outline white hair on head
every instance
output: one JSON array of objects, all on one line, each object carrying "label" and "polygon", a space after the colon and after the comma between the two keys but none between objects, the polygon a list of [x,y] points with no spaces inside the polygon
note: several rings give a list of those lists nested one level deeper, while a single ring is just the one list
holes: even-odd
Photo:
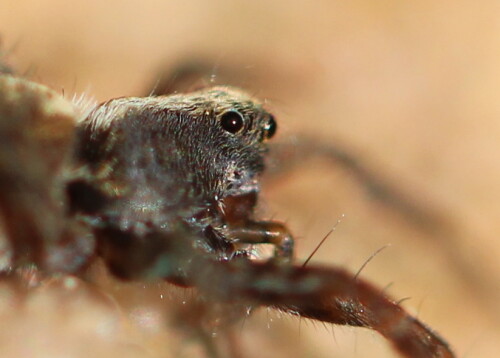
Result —
[{"label": "white hair on head", "polygon": [[77,113],[77,117],[76,119],[77,123],[84,121],[88,116],[98,105],[98,101],[88,93],[84,92],[79,94],[75,93],[72,97],[70,101],[74,106]]}]

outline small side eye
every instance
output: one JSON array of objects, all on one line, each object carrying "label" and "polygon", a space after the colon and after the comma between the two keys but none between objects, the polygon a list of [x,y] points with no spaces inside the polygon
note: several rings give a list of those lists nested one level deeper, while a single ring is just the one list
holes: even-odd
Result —
[{"label": "small side eye", "polygon": [[232,133],[234,134],[238,132],[243,128],[244,124],[244,120],[242,116],[239,112],[235,111],[228,111],[221,115],[220,121],[222,128],[228,132]]},{"label": "small side eye", "polygon": [[269,139],[273,137],[277,129],[277,124],[274,118],[274,116],[270,115],[269,118],[268,122],[264,125],[264,137],[267,139]]}]

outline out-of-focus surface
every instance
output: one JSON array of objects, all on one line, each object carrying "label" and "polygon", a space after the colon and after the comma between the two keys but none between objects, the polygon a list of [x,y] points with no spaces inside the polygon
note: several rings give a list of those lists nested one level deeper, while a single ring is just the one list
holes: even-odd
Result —
[{"label": "out-of-focus surface", "polygon": [[[305,161],[288,174],[268,183],[262,196],[266,215],[285,220],[298,237],[298,257],[303,260],[344,213],[345,217],[332,236],[313,258],[317,262],[345,266],[355,273],[378,248],[391,244],[362,271],[362,276],[381,287],[393,282],[388,292],[396,298],[412,297],[402,304],[443,335],[462,357],[493,357],[500,349],[500,279],[500,220],[500,159],[500,99],[500,4],[496,1],[469,2],[465,1],[423,2],[326,1],[318,3],[279,1],[193,1],[182,5],[163,1],[1,1],[0,5],[0,35],[9,61],[18,71],[29,73],[30,78],[70,95],[85,92],[101,101],[113,97],[144,94],[152,88],[159,73],[190,59],[208,61],[216,77],[230,67],[234,83],[265,99],[279,121],[281,140],[299,132],[345,148],[378,176],[406,194],[439,223],[433,230],[414,224],[372,199],[347,172],[321,159]],[[85,351],[94,347],[101,355],[134,356],[198,356],[196,345],[163,323],[162,302],[169,297],[170,285],[150,288],[137,283],[114,289],[107,304],[95,304],[93,296],[73,289],[73,296],[60,297],[60,285],[29,296],[23,310],[16,310],[16,291],[7,283],[0,285],[0,310],[2,317],[0,341],[12,358],[26,346],[38,353],[64,342],[69,356],[85,356]],[[332,328],[264,311],[247,319],[237,339],[244,357],[386,357],[393,354],[384,341],[372,332],[349,328]],[[96,337],[81,335],[86,324]],[[63,306],[78,299],[82,306]],[[108,302],[127,302],[117,308]]]}]

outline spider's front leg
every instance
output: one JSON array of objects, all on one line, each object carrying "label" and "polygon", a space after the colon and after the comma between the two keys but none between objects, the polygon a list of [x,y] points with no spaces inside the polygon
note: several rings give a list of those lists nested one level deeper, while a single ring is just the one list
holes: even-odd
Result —
[{"label": "spider's front leg", "polygon": [[344,270],[334,267],[282,265],[274,262],[260,263],[247,260],[235,260],[227,262],[220,262],[203,259],[193,262],[188,271],[188,277],[204,294],[220,301],[234,302],[270,306],[299,316],[336,324],[370,328],[377,331],[390,341],[396,350],[406,357],[413,358],[452,358],[454,355],[446,342],[428,327],[409,314],[399,305],[384,295],[381,290],[362,280]]},{"label": "spider's front leg", "polygon": [[265,263],[253,261],[243,256],[227,261],[222,261],[196,248],[194,244],[199,239],[194,232],[184,230],[175,235],[151,228],[142,236],[109,227],[101,232],[100,253],[112,268],[114,263],[144,277],[161,277],[173,283],[196,287],[204,297],[214,302],[251,306],[270,306],[295,315],[329,323],[370,328],[380,333],[404,356],[410,358],[453,358],[454,354],[443,339],[428,327],[412,316],[377,288],[342,269],[333,267],[284,265],[271,260]]}]

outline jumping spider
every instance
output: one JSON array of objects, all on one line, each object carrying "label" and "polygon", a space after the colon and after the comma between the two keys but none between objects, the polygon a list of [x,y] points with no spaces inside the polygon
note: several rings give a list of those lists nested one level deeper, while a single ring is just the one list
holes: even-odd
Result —
[{"label": "jumping spider", "polygon": [[[381,333],[403,357],[451,357],[455,356],[444,340],[375,287],[343,269],[330,266],[300,265],[293,261],[293,238],[284,224],[273,221],[260,221],[253,216],[259,193],[259,180],[264,168],[268,142],[278,128],[275,119],[259,102],[239,90],[226,87],[214,87],[190,93],[154,97],[113,99],[98,106],[76,124],[73,108],[54,92],[42,86],[7,75],[0,75],[0,133],[1,137],[0,178],[2,185],[0,209],[6,239],[4,252],[9,262],[3,267],[11,269],[29,262],[48,273],[63,272],[82,274],[89,265],[100,257],[115,276],[129,280],[165,280],[176,285],[196,288],[206,300],[245,307],[267,306],[305,318],[342,325],[368,327]],[[268,261],[256,261],[251,258],[246,245],[272,244],[276,250]]]}]

